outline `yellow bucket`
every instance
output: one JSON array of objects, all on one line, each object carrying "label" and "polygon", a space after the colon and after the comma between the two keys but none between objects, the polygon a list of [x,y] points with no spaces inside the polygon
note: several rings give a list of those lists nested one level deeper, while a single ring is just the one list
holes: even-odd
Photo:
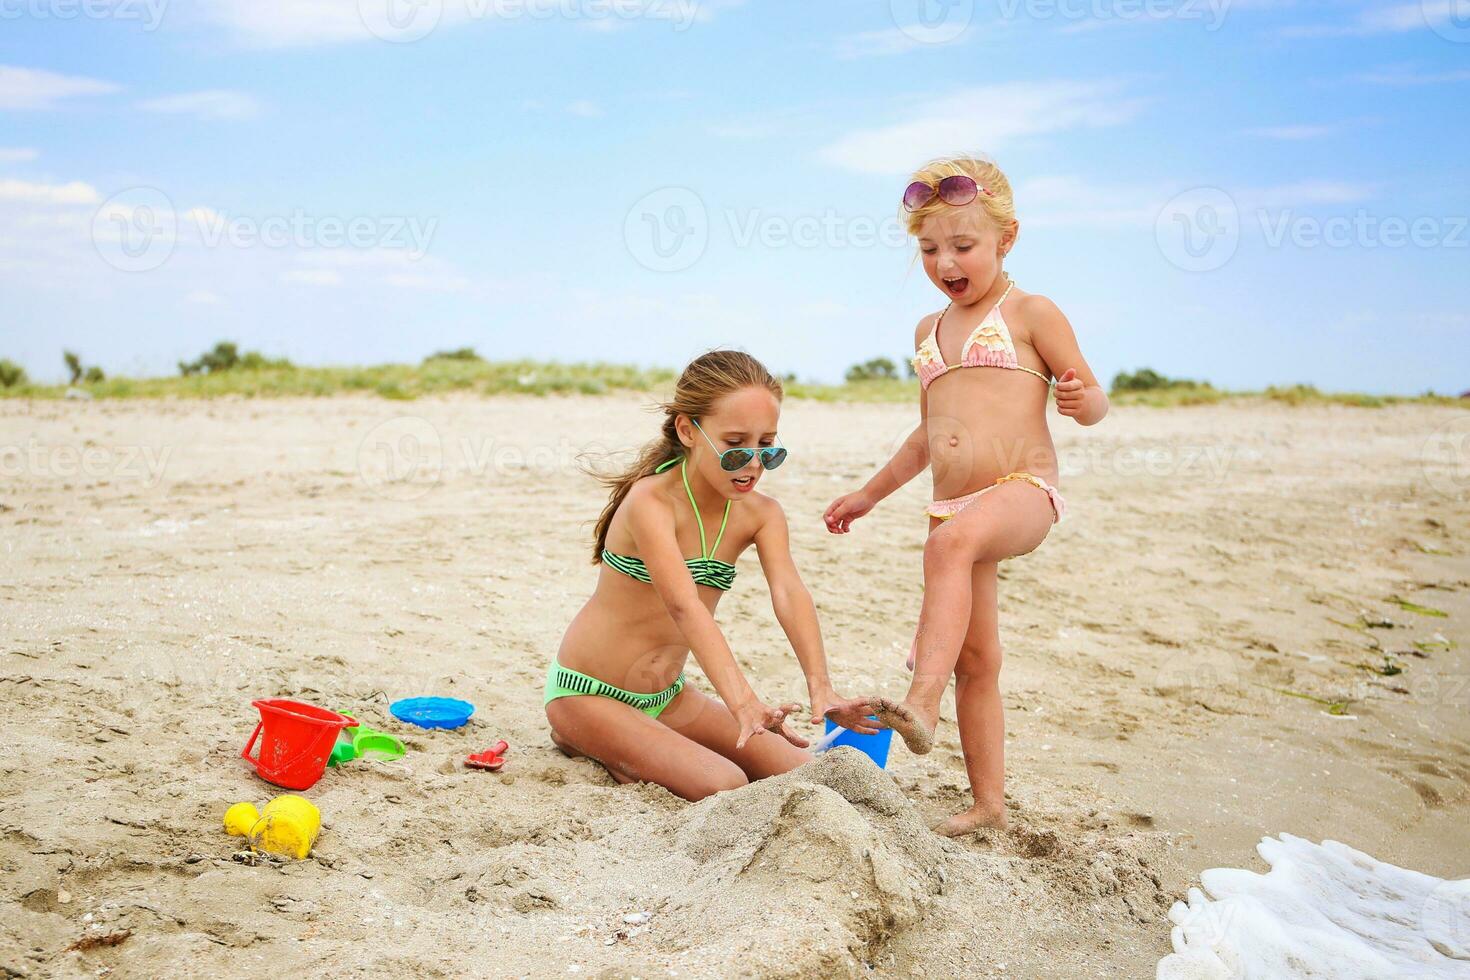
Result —
[{"label": "yellow bucket", "polygon": [[303,859],[308,856],[318,836],[321,824],[320,812],[316,806],[303,797],[288,794],[275,797],[265,807],[248,834],[253,848],[282,856]]}]

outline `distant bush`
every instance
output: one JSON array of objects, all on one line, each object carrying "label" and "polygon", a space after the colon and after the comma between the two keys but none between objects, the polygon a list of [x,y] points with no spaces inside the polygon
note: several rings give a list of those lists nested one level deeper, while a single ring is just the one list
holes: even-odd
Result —
[{"label": "distant bush", "polygon": [[846,372],[845,379],[849,382],[856,382],[877,380],[896,379],[898,375],[897,367],[891,359],[884,357],[880,357],[851,367]]},{"label": "distant bush", "polygon": [[88,383],[96,383],[105,380],[104,372],[97,366],[84,367],[79,356],[72,351],[63,351],[64,362],[70,374],[70,384],[75,385],[84,381]]},{"label": "distant bush", "polygon": [[0,387],[8,388],[18,386],[25,383],[27,379],[26,371],[19,365],[7,359],[0,359]]},{"label": "distant bush", "polygon": [[448,360],[478,362],[483,362],[483,358],[471,346],[457,349],[435,352],[425,359],[425,362],[436,360]]},{"label": "distant bush", "polygon": [[1379,396],[1357,393],[1324,393],[1314,386],[1305,384],[1297,384],[1290,386],[1269,386],[1264,393],[1266,398],[1294,406],[1308,403],[1323,402],[1348,405],[1356,407],[1373,408],[1383,407],[1389,400]]},{"label": "distant bush", "polygon": [[235,342],[217,342],[213,350],[204,353],[194,362],[178,362],[181,375],[213,374],[233,370],[287,369],[293,367],[287,359],[269,359],[258,352],[249,351],[241,355]]},{"label": "distant bush", "polygon": [[1186,379],[1171,379],[1149,368],[1142,368],[1134,372],[1119,372],[1113,379],[1111,385],[1111,393],[1183,389],[1208,389],[1213,388],[1209,383]]}]

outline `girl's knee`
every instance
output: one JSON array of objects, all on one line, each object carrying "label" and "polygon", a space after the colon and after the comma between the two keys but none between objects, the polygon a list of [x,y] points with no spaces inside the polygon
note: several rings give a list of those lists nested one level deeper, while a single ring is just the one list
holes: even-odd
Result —
[{"label": "girl's knee", "polygon": [[926,541],[924,551],[924,566],[926,574],[937,572],[951,571],[961,568],[967,568],[973,563],[967,543],[957,534],[936,532],[930,535]]},{"label": "girl's knee", "polygon": [[962,648],[954,670],[958,681],[976,681],[993,684],[998,683],[1002,659],[1002,653],[998,644],[993,646],[987,645],[982,646],[966,643]]},{"label": "girl's knee", "polygon": [[691,775],[688,784],[688,799],[692,802],[700,800],[717,793],[740,788],[747,785],[749,780],[739,766],[728,760],[721,758],[718,762],[714,761],[699,766],[697,771]]}]

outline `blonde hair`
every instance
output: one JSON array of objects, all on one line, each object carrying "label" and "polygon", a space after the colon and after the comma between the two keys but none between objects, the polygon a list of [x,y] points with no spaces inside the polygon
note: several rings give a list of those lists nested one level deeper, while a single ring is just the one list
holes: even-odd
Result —
[{"label": "blonde hair", "polygon": [[[994,162],[984,158],[970,155],[958,155],[932,160],[914,172],[908,183],[922,181],[936,187],[945,176],[970,175],[983,190],[976,199],[990,219],[1003,234],[1017,221],[1012,188],[1006,176]],[[903,212],[909,233],[917,238],[926,218],[951,208],[937,197],[915,212]]]},{"label": "blonde hair", "polygon": [[698,418],[709,414],[718,400],[726,395],[751,387],[765,388],[780,401],[784,396],[783,384],[760,362],[746,353],[733,350],[713,350],[691,361],[677,380],[672,398],[660,406],[664,415],[660,437],[642,448],[635,463],[621,474],[598,477],[610,491],[610,498],[596,522],[593,564],[600,563],[613,517],[634,484],[639,480],[654,473],[660,465],[687,452],[679,438],[676,424],[679,416]]}]

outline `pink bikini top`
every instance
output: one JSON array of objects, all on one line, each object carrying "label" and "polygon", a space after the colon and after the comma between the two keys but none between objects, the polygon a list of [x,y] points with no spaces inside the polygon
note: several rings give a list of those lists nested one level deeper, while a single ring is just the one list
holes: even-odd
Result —
[{"label": "pink bikini top", "polygon": [[954,369],[970,367],[995,367],[1024,371],[1036,376],[1051,386],[1052,381],[1036,370],[1019,364],[1011,334],[1001,313],[1001,305],[1014,287],[1013,280],[1000,298],[964,343],[959,364],[949,365],[944,362],[938,343],[938,334],[944,318],[952,304],[941,313],[931,333],[920,345],[912,361],[914,368],[923,388],[927,389],[934,380]]}]

